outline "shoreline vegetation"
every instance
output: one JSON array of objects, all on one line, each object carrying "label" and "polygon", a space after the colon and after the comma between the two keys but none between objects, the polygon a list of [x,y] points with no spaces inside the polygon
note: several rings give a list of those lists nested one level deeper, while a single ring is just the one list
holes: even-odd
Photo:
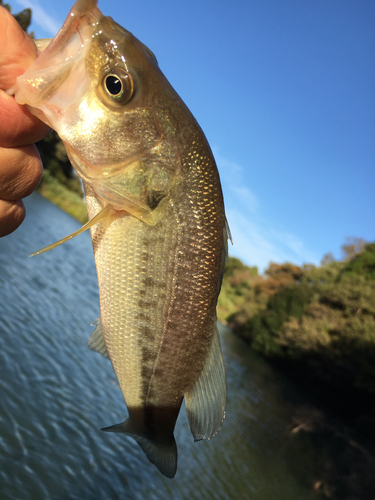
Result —
[{"label": "shoreline vegetation", "polygon": [[36,144],[43,163],[44,169],[42,180],[37,189],[37,192],[83,224],[88,221],[86,205],[82,188],[81,182],[70,163],[63,144],[54,130],[46,138]]},{"label": "shoreline vegetation", "polygon": [[246,266],[238,259],[230,257],[226,269],[218,305],[218,318],[234,332],[250,344],[252,348],[336,413],[358,429],[365,439],[375,445],[374,427],[375,421],[375,243],[366,243],[363,239],[351,238],[342,246],[343,259],[337,262],[330,253],[324,256],[320,266],[306,265],[300,267],[290,263],[279,264],[271,263],[263,276],[259,276],[256,268]]}]

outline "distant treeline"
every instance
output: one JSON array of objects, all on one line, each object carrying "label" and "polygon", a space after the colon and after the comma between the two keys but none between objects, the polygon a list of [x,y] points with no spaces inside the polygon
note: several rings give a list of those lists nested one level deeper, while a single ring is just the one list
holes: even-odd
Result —
[{"label": "distant treeline", "polygon": [[320,266],[271,263],[263,276],[259,276],[256,268],[244,265],[239,259],[229,257],[218,305],[218,318],[248,342],[257,351],[298,379],[305,385],[309,384],[320,395],[329,397],[334,393],[334,402],[339,410],[349,411],[351,405],[363,407],[364,412],[370,404],[372,411],[375,394],[375,243],[366,243],[363,239],[351,238],[342,247],[343,259],[337,262],[330,253],[324,257]]}]

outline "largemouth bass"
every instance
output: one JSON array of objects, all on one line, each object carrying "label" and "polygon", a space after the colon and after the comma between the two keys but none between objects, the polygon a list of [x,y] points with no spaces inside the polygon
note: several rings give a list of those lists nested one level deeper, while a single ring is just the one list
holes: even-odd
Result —
[{"label": "largemouth bass", "polygon": [[19,77],[13,90],[16,100],[57,131],[78,174],[83,180],[89,217],[89,222],[78,233],[90,227],[100,290],[100,317],[89,340],[89,347],[110,358],[130,415],[126,421],[102,430],[126,433],[137,441],[149,459],[166,477],[174,477],[177,467],[177,449],[173,434],[176,421],[184,397],[190,428],[195,440],[210,439],[220,428],[225,415],[226,395],[226,375],[216,322],[216,306],[224,269],[228,236],[220,180],[211,150],[199,125],[162,73],[152,52],[129,32],[101,13],[94,0],[77,0],[60,31],[51,42],[39,42],[41,53],[25,74]]}]

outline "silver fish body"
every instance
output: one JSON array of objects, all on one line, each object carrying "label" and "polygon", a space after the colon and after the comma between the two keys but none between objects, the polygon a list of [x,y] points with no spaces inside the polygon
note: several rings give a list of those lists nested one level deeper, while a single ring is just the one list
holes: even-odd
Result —
[{"label": "silver fish body", "polygon": [[19,77],[15,91],[16,99],[57,130],[65,145],[71,161],[84,183],[100,292],[100,316],[88,346],[109,358],[117,376],[129,413],[127,421],[103,430],[127,433],[137,441],[151,461],[168,477],[176,475],[177,451],[173,430],[184,397],[191,430],[195,440],[212,438],[220,428],[225,414],[226,394],[226,377],[216,320],[216,307],[226,257],[227,231],[220,180],[210,148],[198,124],[161,72],[152,53],[130,33],[102,14],[93,0],[78,0],[59,33],[24,75]]}]

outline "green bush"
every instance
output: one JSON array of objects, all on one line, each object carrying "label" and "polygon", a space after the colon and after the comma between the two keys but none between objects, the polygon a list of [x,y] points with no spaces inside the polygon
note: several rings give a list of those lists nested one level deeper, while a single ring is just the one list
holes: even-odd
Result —
[{"label": "green bush", "polygon": [[344,394],[343,402],[347,391],[353,396],[358,391],[375,396],[375,243],[363,244],[363,240],[353,239],[354,243],[345,245],[345,261],[335,261],[332,256],[324,259],[320,267],[306,265],[301,268],[288,263],[280,265],[272,263],[264,276],[251,276],[245,266],[238,261],[233,262],[228,274],[224,275],[223,294],[218,301],[228,307],[222,309],[224,320],[234,331],[249,342],[253,348],[268,358],[280,364],[299,379],[306,378],[322,385]]},{"label": "green bush", "polygon": [[363,276],[367,280],[375,280],[375,243],[371,243],[366,245],[364,251],[353,258],[347,265],[343,270],[343,274],[350,275],[350,276],[359,275]]},{"label": "green bush", "polygon": [[86,223],[88,219],[86,205],[84,201],[78,193],[72,191],[62,184],[46,169],[43,174],[43,178],[41,183],[38,188],[38,192],[43,196],[58,206],[67,213],[82,223]]}]

